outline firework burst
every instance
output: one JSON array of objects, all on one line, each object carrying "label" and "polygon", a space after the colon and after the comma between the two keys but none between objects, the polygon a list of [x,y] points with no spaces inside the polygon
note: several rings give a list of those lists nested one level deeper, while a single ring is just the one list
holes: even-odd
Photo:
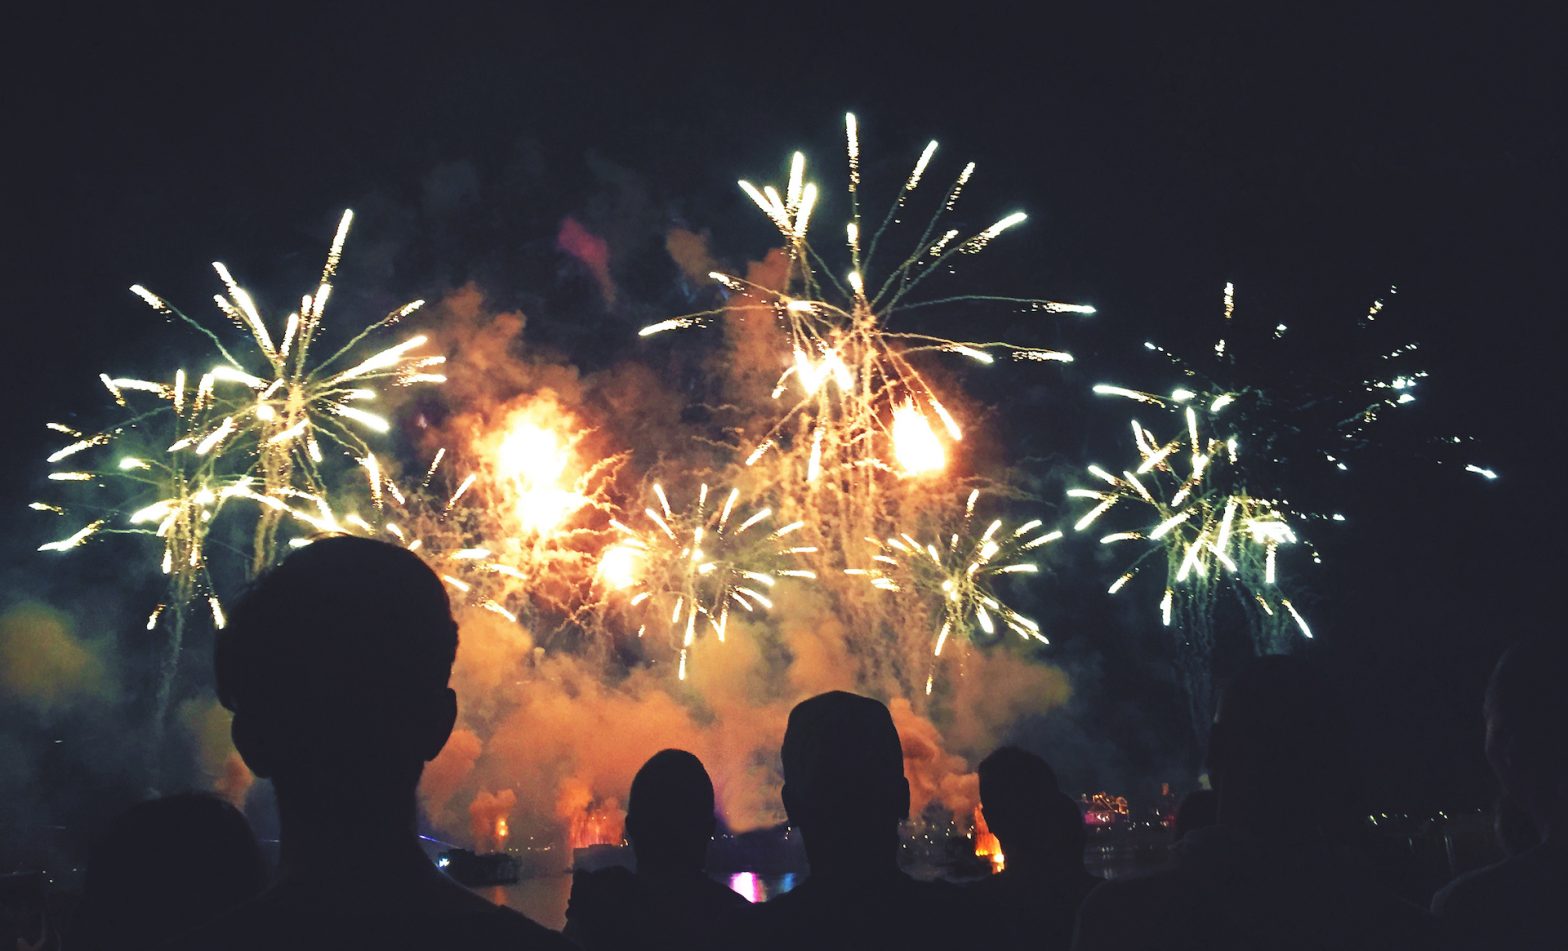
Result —
[{"label": "firework burst", "polygon": [[[99,534],[150,535],[158,540],[158,567],[168,580],[167,595],[148,618],[147,629],[154,629],[170,607],[175,618],[196,601],[205,601],[216,626],[223,626],[223,611],[212,583],[206,549],[211,522],[226,501],[251,494],[251,478],[223,471],[215,455],[196,452],[197,434],[209,429],[213,415],[211,393],[191,389],[183,369],[168,383],[103,375],[101,380],[128,418],[109,429],[89,435],[57,422],[48,427],[73,441],[48,455],[47,462],[58,467],[48,475],[51,483],[81,486],[100,498],[109,490],[110,506],[94,505],[91,496],[78,506],[99,516],[66,537],[39,546],[40,551],[64,552],[80,546]],[[32,508],[65,516],[66,507],[37,501]]]},{"label": "firework burst", "polygon": [[[328,451],[335,449],[357,460],[371,454],[362,432],[385,433],[391,426],[385,417],[365,408],[380,399],[377,384],[389,381],[399,386],[442,382],[445,357],[421,352],[428,339],[420,334],[350,363],[363,342],[417,310],[424,302],[413,301],[370,323],[322,360],[314,352],[353,214],[344,212],[314,292],[303,296],[299,308],[283,319],[280,337],[275,337],[250,296],[221,262],[213,265],[227,292],[213,297],[219,311],[245,333],[253,349],[244,359],[212,330],[138,284],[130,289],[152,308],[205,334],[221,360],[197,380],[196,395],[213,407],[213,422],[208,430],[192,435],[188,444],[197,454],[243,458],[242,470],[255,476],[259,494],[279,500],[291,490],[324,497],[328,487],[320,469]],[[255,533],[251,571],[259,571],[274,559],[280,512],[274,507],[264,507]]]},{"label": "firework burst", "polygon": [[1093,503],[1073,525],[1077,533],[1114,523],[1121,529],[1101,536],[1102,545],[1139,546],[1141,551],[1108,589],[1115,595],[1151,562],[1165,569],[1159,607],[1163,625],[1172,626],[1174,616],[1206,615],[1217,581],[1229,581],[1268,618],[1276,617],[1276,610],[1294,619],[1302,635],[1311,637],[1311,630],[1289,600],[1278,593],[1276,564],[1280,547],[1301,543],[1286,502],[1249,493],[1241,458],[1241,438],[1224,426],[1223,416],[1235,399],[1226,394],[1208,399],[1179,388],[1168,397],[1101,384],[1095,393],[1131,399],[1171,413],[1181,420],[1181,430],[1166,442],[1136,419],[1130,423],[1139,462],[1116,473],[1092,464],[1087,470],[1097,483],[1094,488],[1071,488],[1067,495]]},{"label": "firework burst", "polygon": [[368,502],[366,515],[352,510],[339,514],[327,497],[294,491],[284,512],[309,532],[288,541],[291,548],[302,547],[323,534],[353,534],[387,540],[421,556],[460,601],[517,622],[519,616],[506,605],[509,578],[521,579],[521,573],[497,560],[491,549],[473,541],[481,532],[478,512],[464,503],[476,479],[471,473],[453,486],[442,467],[448,453],[443,449],[437,451],[417,482],[401,483],[374,453],[360,459]]},{"label": "firework burst", "polygon": [[[1220,400],[1230,407],[1224,422],[1231,431],[1248,435],[1248,464],[1269,462],[1269,469],[1250,474],[1254,485],[1266,485],[1269,494],[1305,497],[1312,485],[1329,484],[1318,476],[1325,466],[1336,472],[1349,471],[1357,457],[1375,446],[1385,453],[1392,448],[1387,431],[1391,415],[1418,402],[1418,390],[1430,376],[1421,363],[1421,344],[1398,335],[1398,321],[1389,318],[1397,287],[1373,300],[1359,320],[1315,329],[1322,333],[1345,331],[1350,335],[1316,345],[1333,345],[1333,360],[1302,359],[1302,342],[1286,324],[1244,320],[1238,313],[1235,285],[1225,285],[1218,334],[1213,345],[1187,357],[1153,341],[1145,341],[1144,348],[1165,358],[1179,373],[1183,382],[1176,392],[1193,392],[1192,402],[1200,405]],[[1455,451],[1472,441],[1462,437],[1443,436],[1425,440],[1429,447],[1408,453],[1449,464]],[[1465,471],[1492,478],[1496,474],[1471,462]]]},{"label": "firework burst", "polygon": [[995,581],[1003,576],[1037,574],[1036,550],[1062,537],[1061,531],[1040,531],[1043,523],[1034,519],[1009,530],[999,518],[990,523],[976,535],[973,513],[981,492],[973,490],[967,498],[959,524],[933,541],[922,543],[907,532],[897,532],[880,541],[868,538],[877,548],[870,567],[845,569],[845,575],[865,577],[875,589],[928,599],[941,607],[931,612],[939,617],[932,649],[932,671],[924,685],[927,695],[932,691],[936,661],[953,637],[987,644],[1000,637],[999,628],[1006,627],[1025,640],[1049,644],[1038,623],[1004,603],[994,589]]},{"label": "firework burst", "polygon": [[1069,353],[993,341],[959,340],[894,326],[895,318],[921,308],[989,304],[1046,313],[1093,313],[1093,308],[1038,299],[976,294],[918,299],[915,294],[933,274],[952,268],[955,257],[979,253],[1005,231],[1025,220],[1023,212],[1012,213],[968,237],[943,225],[975,171],[971,162],[946,190],[907,254],[872,279],[882,240],[892,233],[925,176],[938,144],[928,144],[879,225],[868,232],[860,212],[860,150],[854,115],[845,116],[848,147],[850,218],[844,227],[849,267],[840,271],[828,266],[808,238],[819,188],[805,179],[805,158],[795,153],[785,191],[739,182],[742,189],[777,228],[784,241],[789,266],[779,286],[767,286],[717,271],[710,276],[741,299],[718,309],[670,319],[642,328],[642,336],[704,324],[727,309],[769,316],[781,327],[782,372],[771,394],[781,407],[772,425],[749,450],[748,466],[773,449],[793,449],[807,457],[805,478],[812,483],[837,470],[881,471],[916,477],[941,470],[947,463],[947,445],[962,440],[962,428],[915,364],[920,354],[954,353],[988,365],[1000,355],[1031,361],[1069,361]]},{"label": "firework burst", "polygon": [[798,521],[774,527],[771,508],[761,507],[744,514],[738,510],[740,493],[736,488],[721,496],[703,484],[694,503],[684,510],[673,509],[661,484],[652,486],[658,505],[642,510],[647,526],[638,530],[617,519],[611,522],[619,537],[599,555],[597,582],[607,593],[624,598],[627,608],[640,612],[642,620],[636,635],[643,638],[650,624],[664,628],[679,651],[679,678],[685,680],[688,653],[700,633],[710,632],[723,642],[732,607],[748,614],[773,608],[773,591],[781,578],[814,579],[817,573],[800,566],[800,556],[817,552],[815,547],[794,545],[791,538],[804,524]]},{"label": "firework burst", "polygon": [[49,423],[49,429],[72,441],[48,455],[50,483],[73,491],[69,506],[39,501],[30,504],[32,509],[66,518],[80,510],[91,519],[66,536],[41,544],[38,551],[66,553],[101,535],[129,535],[155,538],[158,570],[166,581],[163,595],[144,623],[148,631],[164,628],[165,637],[155,698],[155,730],[161,730],[166,717],[189,614],[197,611],[208,615],[214,628],[225,626],[225,613],[210,571],[208,542],[215,518],[232,499],[254,496],[250,477],[223,471],[215,455],[195,452],[195,435],[210,428],[213,412],[210,393],[189,388],[185,371],[176,372],[171,383],[103,376],[102,381],[127,417],[113,427],[90,435],[60,423]]}]

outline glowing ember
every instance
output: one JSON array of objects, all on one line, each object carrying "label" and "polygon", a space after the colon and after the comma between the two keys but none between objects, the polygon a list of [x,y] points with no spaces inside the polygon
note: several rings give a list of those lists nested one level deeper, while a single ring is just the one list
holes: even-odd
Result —
[{"label": "glowing ember", "polygon": [[940,471],[947,465],[946,451],[925,417],[911,402],[906,402],[893,410],[892,435],[895,459],[904,473],[910,475],[920,475]]},{"label": "glowing ember", "polygon": [[1005,859],[999,839],[989,829],[980,806],[976,806],[973,811],[974,830],[974,853],[977,857],[988,858],[991,863],[993,873],[999,873],[1005,869]]}]

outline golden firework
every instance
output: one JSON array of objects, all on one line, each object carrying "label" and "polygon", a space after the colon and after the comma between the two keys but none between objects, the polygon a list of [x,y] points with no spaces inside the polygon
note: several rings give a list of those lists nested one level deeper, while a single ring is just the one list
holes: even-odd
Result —
[{"label": "golden firework", "polygon": [[795,153],[785,189],[739,182],[741,188],[776,227],[784,241],[789,267],[777,287],[714,271],[711,277],[740,298],[720,308],[661,321],[641,329],[644,336],[704,324],[726,309],[770,316],[781,328],[781,373],[771,395],[782,406],[770,428],[753,444],[746,461],[752,465],[771,449],[788,448],[809,456],[805,471],[808,482],[842,470],[886,471],[902,476],[928,475],[946,466],[947,444],[961,441],[964,431],[914,362],[922,353],[955,353],[987,365],[1003,354],[1019,360],[1070,361],[1068,353],[1004,342],[952,339],[893,323],[897,318],[922,308],[990,304],[1046,313],[1092,313],[1094,308],[1039,299],[983,295],[965,295],[918,299],[914,295],[933,274],[951,269],[957,256],[976,254],[1027,216],[1017,211],[968,236],[942,225],[974,173],[974,163],[965,166],[928,217],[911,250],[872,279],[882,241],[899,225],[937,150],[935,141],[926,146],[879,225],[868,234],[860,213],[860,150],[856,117],[847,114],[850,216],[843,229],[848,255],[848,269],[828,267],[808,238],[818,186],[805,180],[805,156]]},{"label": "golden firework", "polygon": [[650,624],[663,627],[679,651],[679,678],[686,679],[688,653],[699,634],[707,631],[724,641],[732,608],[750,613],[773,608],[773,590],[782,578],[812,579],[817,573],[799,566],[799,557],[817,552],[815,547],[793,545],[790,537],[804,525],[798,521],[775,527],[772,508],[762,507],[743,514],[739,511],[740,491],[734,488],[720,498],[704,483],[691,507],[679,510],[672,507],[662,485],[655,483],[651,489],[659,504],[642,510],[647,527],[637,529],[617,519],[611,522],[619,536],[599,554],[597,577],[600,586],[643,617],[636,636],[643,638]]},{"label": "golden firework", "polygon": [[[213,407],[211,426],[177,449],[191,449],[198,455],[221,454],[245,459],[240,469],[256,476],[259,495],[279,499],[287,489],[324,497],[328,488],[320,468],[328,452],[334,450],[358,460],[371,451],[360,430],[386,434],[391,425],[385,416],[369,410],[381,397],[375,385],[388,380],[398,386],[442,382],[445,357],[422,352],[428,338],[420,334],[351,362],[364,341],[417,310],[424,301],[411,301],[367,325],[322,360],[313,351],[324,326],[325,311],[353,215],[344,211],[316,287],[282,322],[281,335],[276,338],[250,296],[221,262],[213,265],[227,292],[213,297],[219,311],[245,333],[253,348],[244,359],[211,330],[139,284],[130,289],[154,309],[194,327],[208,338],[221,360],[199,378],[194,392]],[[259,571],[274,559],[279,513],[264,507],[255,532],[251,570]]]},{"label": "golden firework", "polygon": [[1100,537],[1102,545],[1138,545],[1142,551],[1108,589],[1115,595],[1151,561],[1165,568],[1159,607],[1163,625],[1170,626],[1179,609],[1189,604],[1205,616],[1215,582],[1229,581],[1268,618],[1278,609],[1288,613],[1305,637],[1313,636],[1308,625],[1288,599],[1279,594],[1276,563],[1280,548],[1301,542],[1284,501],[1250,494],[1239,466],[1241,437],[1222,428],[1222,416],[1236,400],[1235,394],[1205,395],[1180,387],[1166,397],[1103,383],[1094,387],[1095,393],[1129,399],[1169,412],[1179,420],[1180,429],[1167,441],[1135,419],[1130,424],[1139,459],[1136,465],[1113,472],[1094,464],[1087,468],[1095,487],[1069,489],[1067,495],[1093,503],[1072,526],[1077,533],[1113,521],[1119,528]]},{"label": "golden firework", "polygon": [[1036,550],[1063,537],[1060,531],[1041,531],[1043,522],[1035,519],[1009,529],[1000,518],[992,521],[976,535],[974,517],[979,490],[970,492],[957,525],[932,541],[923,542],[906,532],[897,532],[882,539],[866,539],[877,547],[870,566],[844,569],[846,575],[865,577],[875,589],[929,599],[941,606],[932,650],[933,672],[926,682],[927,695],[932,689],[935,662],[951,638],[988,642],[1000,636],[999,631],[1003,626],[1027,641],[1050,643],[1037,622],[1005,604],[995,590],[995,581],[1004,576],[1037,574]]}]

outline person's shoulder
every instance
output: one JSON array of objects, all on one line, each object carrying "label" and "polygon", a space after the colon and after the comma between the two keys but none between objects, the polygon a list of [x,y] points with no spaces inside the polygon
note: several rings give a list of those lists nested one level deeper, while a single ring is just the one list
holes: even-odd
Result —
[{"label": "person's shoulder", "polygon": [[1100,882],[1089,890],[1078,910],[1074,949],[1125,948],[1152,947],[1162,928],[1169,928],[1192,907],[1197,897],[1186,878],[1177,870],[1169,869],[1138,877]]},{"label": "person's shoulder", "polygon": [[573,872],[571,889],[567,912],[569,918],[575,912],[579,912],[605,905],[618,905],[624,903],[636,891],[636,876],[629,870],[618,866],[593,871],[577,870]]},{"label": "person's shoulder", "polygon": [[462,930],[466,933],[462,944],[466,947],[489,947],[538,951],[571,951],[576,947],[559,933],[543,926],[513,909],[493,906],[486,912],[476,913]]},{"label": "person's shoulder", "polygon": [[1498,897],[1505,896],[1509,891],[1508,882],[1516,875],[1512,866],[1513,858],[1504,860],[1472,871],[1458,877],[1442,888],[1434,896],[1431,905],[1432,914],[1446,918],[1493,906]]},{"label": "person's shoulder", "polygon": [[1532,903],[1551,898],[1543,892],[1560,892],[1568,880],[1568,871],[1552,861],[1556,857],[1547,848],[1539,847],[1458,877],[1435,894],[1430,908],[1440,919],[1492,913],[1502,906],[1519,902]]},{"label": "person's shoulder", "polygon": [[511,951],[569,951],[575,947],[559,934],[511,909],[497,906],[461,888],[461,894],[444,894],[441,900],[401,911],[365,910],[309,900],[310,896],[269,894],[229,912],[210,925],[183,936],[165,946],[170,951],[249,951],[253,949],[306,949],[360,946],[388,949],[443,948],[507,949]]},{"label": "person's shoulder", "polygon": [[1085,901],[1097,907],[1117,909],[1184,901],[1193,891],[1186,875],[1179,869],[1165,869],[1145,875],[1113,880],[1095,880]]}]

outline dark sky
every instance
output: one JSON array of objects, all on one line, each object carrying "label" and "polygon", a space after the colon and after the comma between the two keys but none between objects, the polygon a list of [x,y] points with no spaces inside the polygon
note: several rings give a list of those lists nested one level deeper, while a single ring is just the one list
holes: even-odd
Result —
[{"label": "dark sky", "polygon": [[[501,302],[528,307],[534,331],[570,352],[585,339],[619,339],[675,298],[657,237],[672,224],[709,231],[739,259],[766,241],[735,193],[734,178],[779,179],[781,158],[797,146],[836,163],[843,111],[859,113],[873,170],[895,182],[928,137],[981,166],[980,207],[1030,210],[1031,224],[987,265],[1014,289],[1098,305],[1098,318],[1053,338],[1087,364],[1057,378],[1085,392],[1099,368],[1134,364],[1146,336],[1202,347],[1228,279],[1263,320],[1349,320],[1391,284],[1434,373],[1419,424],[1477,436],[1479,457],[1505,474],[1494,486],[1429,467],[1379,468],[1347,484],[1345,506],[1359,518],[1322,578],[1319,651],[1345,685],[1378,760],[1374,789],[1419,809],[1482,796],[1476,706],[1487,666],[1512,635],[1549,626],[1560,571],[1557,406],[1561,296],[1547,280],[1561,265],[1562,88],[1548,24],[1489,13],[1313,12],[1194,20],[1126,8],[1100,16],[1042,4],[964,18],[798,6],[714,8],[698,19],[659,6],[566,15],[523,4],[386,4],[140,9],[63,4],[7,32],[10,390],[21,396],[4,416],[6,444],[20,449],[0,488],[14,506],[36,486],[40,421],[82,400],[98,370],[124,354],[153,355],[169,334],[123,290],[138,280],[194,305],[211,293],[205,263],[217,256],[283,293],[304,285],[341,207],[359,210],[357,248],[380,264],[378,295],[407,299],[476,279]],[[553,236],[568,213],[607,236],[629,299],[621,313],[569,308],[570,292],[540,289],[564,272]],[[1133,648],[1081,631],[1068,647],[1103,676],[1108,723],[1136,722],[1140,697],[1115,670]],[[1047,418],[1066,403],[1022,401],[1031,446],[1068,433],[1059,458],[1083,463],[1068,426]]]}]

